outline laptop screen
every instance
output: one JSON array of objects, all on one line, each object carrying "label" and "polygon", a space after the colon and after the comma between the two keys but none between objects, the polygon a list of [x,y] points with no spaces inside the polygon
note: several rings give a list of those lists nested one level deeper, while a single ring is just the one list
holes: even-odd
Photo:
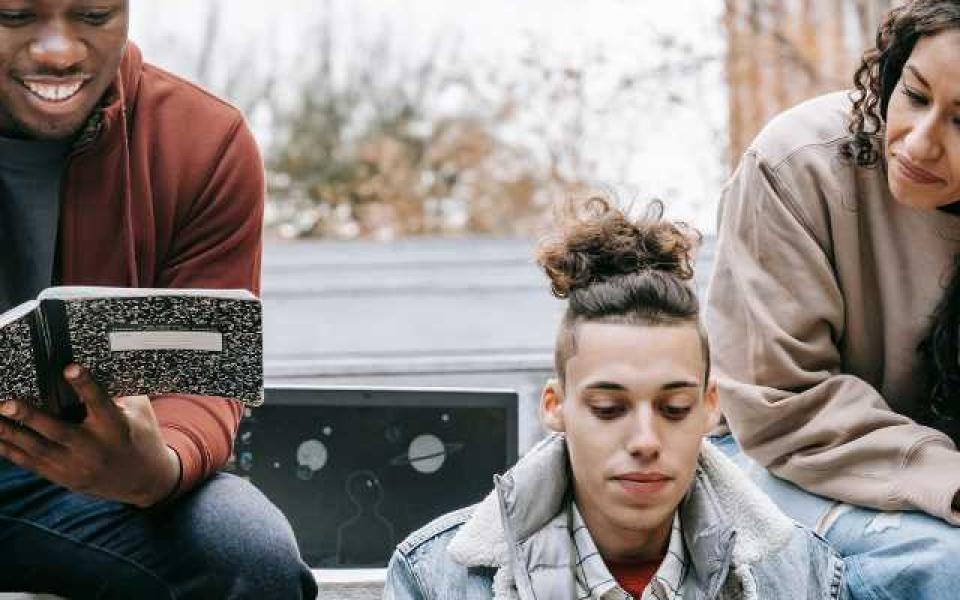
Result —
[{"label": "laptop screen", "polygon": [[493,487],[492,475],[506,471],[517,459],[517,396],[516,392],[425,389],[327,388],[267,388],[265,405],[248,412],[241,424],[228,470],[249,479],[283,511],[293,526],[305,561],[313,568],[385,567],[396,545],[410,533],[443,513],[480,501]]}]

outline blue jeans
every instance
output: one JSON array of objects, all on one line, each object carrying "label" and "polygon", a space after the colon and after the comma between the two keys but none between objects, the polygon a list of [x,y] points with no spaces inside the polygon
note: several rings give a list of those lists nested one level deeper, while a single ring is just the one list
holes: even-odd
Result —
[{"label": "blue jeans", "polygon": [[805,491],[790,482],[776,477],[741,452],[733,436],[728,435],[710,439],[714,444],[746,471],[755,484],[768,494],[781,509],[795,520],[815,530],[828,540],[844,559],[847,567],[847,585],[851,600],[942,600],[960,598],[960,529],[921,512],[887,512],[847,505]]},{"label": "blue jeans", "polygon": [[67,491],[0,459],[0,590],[54,593],[74,599],[92,598],[115,599],[258,598],[315,598],[318,589],[310,571],[301,560],[293,533],[285,517],[254,487],[242,479],[221,473],[181,498],[163,507],[144,510]]}]

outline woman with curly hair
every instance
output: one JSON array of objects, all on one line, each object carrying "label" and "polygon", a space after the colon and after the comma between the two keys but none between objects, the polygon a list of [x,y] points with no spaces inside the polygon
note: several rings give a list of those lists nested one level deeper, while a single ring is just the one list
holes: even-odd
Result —
[{"label": "woman with curly hair", "polygon": [[568,302],[555,345],[556,380],[545,387],[540,406],[544,424],[555,431],[495,482],[495,489],[479,505],[447,514],[413,534],[400,544],[389,565],[385,595],[386,600],[608,600],[697,598],[727,600],[824,600],[844,597],[843,562],[828,544],[783,515],[725,456],[703,439],[718,417],[716,390],[710,379],[709,351],[696,296],[689,284],[692,275],[690,253],[696,239],[681,226],[660,219],[661,206],[636,221],[599,199],[566,213],[555,233],[540,244],[537,259],[550,278],[554,295]]},{"label": "woman with curly hair", "polygon": [[859,598],[960,598],[960,455],[955,444],[960,438],[960,271],[957,267],[960,236],[960,0],[912,0],[888,12],[855,77],[855,92],[826,95],[800,105],[772,120],[751,145],[722,194],[717,258],[708,296],[707,323],[713,337],[721,406],[733,436],[720,441],[789,515],[821,532],[847,560],[851,590]]}]

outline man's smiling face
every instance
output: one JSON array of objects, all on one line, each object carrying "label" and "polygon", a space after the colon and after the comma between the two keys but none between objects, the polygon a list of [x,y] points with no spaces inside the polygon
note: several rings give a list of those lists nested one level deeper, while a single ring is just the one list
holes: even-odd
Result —
[{"label": "man's smiling face", "polygon": [[128,0],[0,0],[0,135],[39,139],[61,139],[70,137],[81,129],[115,77],[127,41],[128,21]]}]

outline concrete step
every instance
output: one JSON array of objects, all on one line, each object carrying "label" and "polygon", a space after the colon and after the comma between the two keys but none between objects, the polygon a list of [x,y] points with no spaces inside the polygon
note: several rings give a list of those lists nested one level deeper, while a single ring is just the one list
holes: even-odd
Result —
[{"label": "concrete step", "polygon": [[[325,569],[313,571],[320,589],[317,600],[380,600],[385,579],[386,569]],[[61,597],[47,594],[15,593],[0,593],[0,600],[66,600]]]}]

